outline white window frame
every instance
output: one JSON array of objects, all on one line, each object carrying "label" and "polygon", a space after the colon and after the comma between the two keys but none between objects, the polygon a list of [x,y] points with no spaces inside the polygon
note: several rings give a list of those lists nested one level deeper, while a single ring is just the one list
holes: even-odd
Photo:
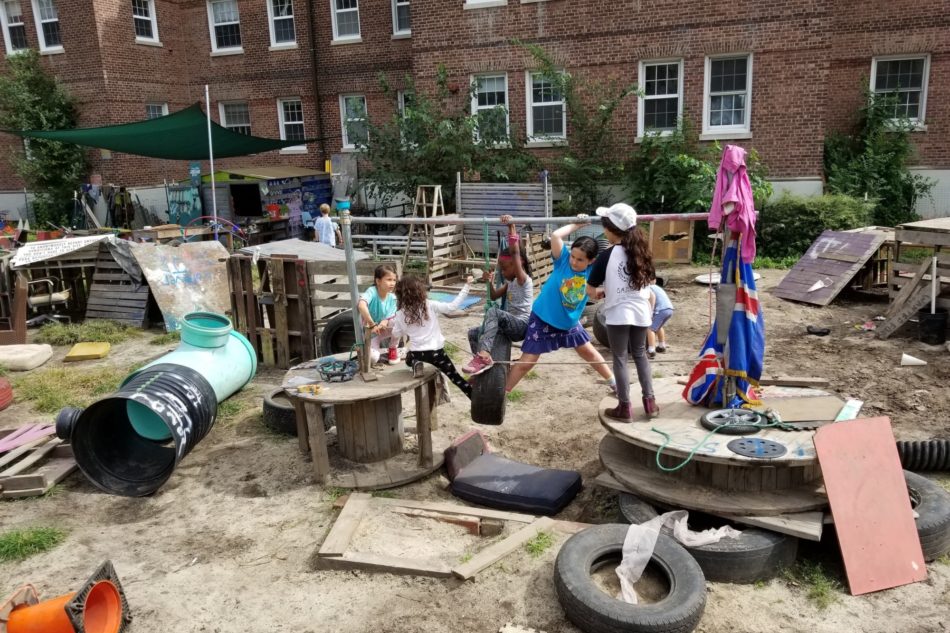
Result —
[{"label": "white window frame", "polygon": [[399,113],[402,118],[405,118],[405,106],[406,108],[405,99],[407,91],[403,90],[399,90],[397,93],[397,108]]},{"label": "white window frame", "polygon": [[29,44],[27,41],[27,46],[21,49],[12,49],[12,41],[9,30],[11,26],[22,26],[25,33],[25,19],[22,14],[23,6],[26,0],[20,0],[21,11],[20,22],[13,24],[9,23],[9,18],[6,13],[5,4],[0,0],[0,25],[2,25],[4,39],[6,50],[8,55],[13,55],[18,54],[29,49]]},{"label": "white window frame", "polygon": [[[136,35],[135,36],[136,43],[155,44],[160,44],[158,27],[157,10],[155,0],[147,0],[149,13],[149,21],[151,22],[152,34],[152,38]],[[142,16],[136,16],[133,12],[133,32],[135,32],[135,24],[136,20],[146,20]]]},{"label": "white window frame", "polygon": [[878,61],[911,60],[923,59],[922,81],[921,88],[921,96],[918,117],[908,119],[914,124],[914,130],[921,131],[926,131],[927,127],[926,122],[926,103],[929,84],[930,58],[930,53],[922,53],[918,54],[902,54],[878,56],[872,58],[871,74],[869,84],[871,94],[878,94],[875,89],[877,66]]},{"label": "white window frame", "polygon": [[[278,120],[281,140],[287,140],[285,125],[289,123],[302,125],[304,131],[305,138],[306,134],[305,120],[303,114],[303,103],[301,97],[287,97],[277,99]],[[284,105],[287,102],[299,102],[301,110],[301,120],[289,122],[285,120]],[[308,149],[306,143],[301,145],[291,146],[280,149],[278,153],[285,154],[300,154],[307,153]]]},{"label": "white window frame", "polygon": [[[40,15],[39,6],[39,0],[31,0],[35,25],[37,30],[37,35],[40,46],[40,52],[44,54],[52,54],[64,52],[64,47],[62,43],[48,47],[42,26],[44,23],[53,22],[53,20],[43,20]],[[62,41],[62,22],[58,14],[58,9],[54,0],[53,5],[57,13],[57,17],[55,21],[59,23],[60,38]]]},{"label": "white window frame", "polygon": [[[735,52],[737,53],[706,56],[705,61],[703,100],[703,130],[700,140],[728,139],[744,139],[751,138],[753,67],[754,57],[752,53]],[[710,114],[711,96],[710,92],[711,76],[711,64],[713,60],[736,59],[745,57],[747,60],[747,78],[745,96],[745,115],[743,125],[715,126],[710,126]]]},{"label": "white window frame", "polygon": [[345,9],[341,11],[348,12],[356,11],[357,17],[357,24],[359,28],[359,32],[354,35],[339,36],[338,31],[338,26],[336,0],[330,0],[330,5],[332,22],[333,36],[333,42],[339,43],[342,42],[348,42],[353,43],[362,41],[362,32],[359,14],[359,0],[355,0],[357,5],[355,9]]},{"label": "white window frame", "polygon": [[[499,73],[483,73],[471,75],[469,85],[473,87],[471,101],[471,114],[477,117],[479,110],[489,110],[499,106],[483,107],[478,107],[477,83],[478,79],[503,77],[505,81],[505,102],[506,124],[506,135],[510,136],[511,132],[510,127],[510,94],[508,76],[507,72]],[[475,132],[476,141],[480,139],[477,128]]]},{"label": "white window frame", "polygon": [[[296,36],[296,16],[292,0],[291,3],[291,16],[275,16],[273,9],[273,0],[266,0],[270,38],[270,50],[293,49],[298,47]],[[294,40],[291,42],[276,42],[276,30],[275,26],[277,20],[286,20],[289,19],[294,23]]]},{"label": "white window frame", "polygon": [[673,130],[645,130],[645,102],[654,99],[667,99],[673,95],[666,95],[649,97],[645,95],[646,77],[646,67],[656,65],[670,65],[674,64],[678,65],[677,98],[677,126],[683,117],[684,61],[681,57],[660,59],[643,60],[639,62],[638,75],[638,86],[641,90],[638,100],[637,114],[637,138],[642,139],[646,134],[664,136],[672,134]]},{"label": "white window frame", "polygon": [[[241,33],[241,45],[230,47],[218,47],[216,38],[214,16],[212,6],[212,0],[207,0],[206,3],[212,55],[222,55],[239,54],[244,52],[243,47],[244,37]],[[240,34],[240,10],[239,3],[235,0],[238,10],[238,18],[237,22],[232,22],[222,23],[222,25],[233,24],[238,24]]]},{"label": "white window frame", "polygon": [[342,137],[342,150],[355,151],[358,147],[353,143],[348,138],[345,100],[349,98],[359,98],[363,100],[364,115],[366,118],[362,119],[368,122],[368,109],[366,96],[363,94],[341,94],[339,97],[339,102]]},{"label": "white window frame", "polygon": [[160,106],[161,110],[161,116],[166,116],[169,114],[168,103],[166,102],[146,102],[146,115],[148,115],[148,108],[155,106]]},{"label": "white window frame", "polygon": [[485,8],[500,7],[507,6],[507,0],[464,0],[463,6],[463,10],[480,9]]},{"label": "white window frame", "polygon": [[248,117],[248,126],[250,128],[248,135],[252,135],[253,134],[251,115],[250,103],[245,100],[230,100],[228,101],[220,101],[218,104],[220,125],[231,131],[233,126],[229,126],[225,114],[225,105],[243,104],[247,107]]},{"label": "white window frame", "polygon": [[[407,37],[411,36],[411,0],[391,0],[392,9],[393,29],[393,35],[396,37]],[[410,29],[399,29],[398,20],[398,5],[405,5],[410,6]]]},{"label": "white window frame", "polygon": [[555,101],[549,102],[543,102],[536,105],[558,105],[559,102],[562,107],[562,134],[558,135],[549,135],[535,136],[534,131],[533,108],[534,104],[533,99],[533,76],[544,74],[540,72],[527,70],[525,74],[526,120],[527,144],[533,146],[539,146],[553,144],[560,144],[567,140],[567,106],[562,93],[560,102]]}]

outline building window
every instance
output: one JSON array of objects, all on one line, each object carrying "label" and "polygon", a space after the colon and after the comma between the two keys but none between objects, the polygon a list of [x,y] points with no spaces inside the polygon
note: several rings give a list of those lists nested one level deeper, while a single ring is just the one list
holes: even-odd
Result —
[{"label": "building window", "polygon": [[365,144],[368,139],[367,116],[366,100],[364,95],[342,95],[340,101],[343,147],[347,149],[355,149],[358,144]]},{"label": "building window", "polygon": [[650,132],[668,134],[675,130],[682,115],[682,60],[671,61],[640,62],[640,86],[643,92],[639,99],[638,114],[638,137]]},{"label": "building window", "polygon": [[[300,98],[290,98],[286,99],[280,99],[277,101],[280,129],[280,138],[283,140],[296,141],[303,141],[305,138],[305,133],[302,102]],[[306,151],[306,144],[285,148],[281,151]]]},{"label": "building window", "polygon": [[153,119],[168,115],[168,103],[148,103],[146,106],[146,119]]},{"label": "building window", "polygon": [[158,41],[157,17],[154,0],[132,0],[132,6],[134,29],[137,40]]},{"label": "building window", "polygon": [[360,37],[360,30],[358,0],[331,0],[333,29],[334,39],[338,40],[343,39],[356,39]]},{"label": "building window", "polygon": [[54,0],[33,0],[33,4],[34,16],[39,36],[40,46],[41,51],[45,52],[50,51],[60,51],[63,49],[58,14]]},{"label": "building window", "polygon": [[930,60],[928,55],[874,58],[872,62],[872,90],[875,95],[893,95],[894,99],[891,108],[894,119],[906,118],[916,125],[922,125],[925,120],[925,110]]},{"label": "building window", "polygon": [[751,107],[752,61],[751,55],[725,57],[706,58],[704,113],[704,133],[730,132],[739,133],[751,133],[750,121]]},{"label": "building window", "polygon": [[393,14],[393,31],[395,35],[407,35],[411,34],[410,12],[410,0],[392,0]]},{"label": "building window", "polygon": [[270,22],[271,46],[282,46],[296,44],[295,26],[292,0],[267,0],[268,13]]},{"label": "building window", "polygon": [[527,73],[528,92],[527,109],[527,133],[529,141],[562,140],[566,138],[566,110],[563,95],[557,85],[551,78],[539,73]]},{"label": "building window", "polygon": [[472,113],[477,119],[476,137],[480,139],[489,139],[493,142],[507,141],[508,133],[507,82],[507,74],[478,76],[473,78],[474,87],[472,101]]},{"label": "building window", "polygon": [[219,104],[221,125],[231,131],[247,135],[251,135],[251,124],[248,104],[245,102],[224,102]]},{"label": "building window", "polygon": [[208,6],[209,20],[211,28],[212,51],[232,51],[239,50],[242,44],[240,28],[240,18],[237,0],[209,0]]},{"label": "building window", "polygon": [[406,118],[407,114],[407,110],[411,109],[414,105],[414,92],[401,90],[397,92],[398,100],[397,105],[399,113],[402,118]]},{"label": "building window", "polygon": [[7,53],[12,54],[28,48],[26,36],[25,25],[23,21],[21,4],[19,0],[7,0],[0,3],[0,21],[2,24]]}]

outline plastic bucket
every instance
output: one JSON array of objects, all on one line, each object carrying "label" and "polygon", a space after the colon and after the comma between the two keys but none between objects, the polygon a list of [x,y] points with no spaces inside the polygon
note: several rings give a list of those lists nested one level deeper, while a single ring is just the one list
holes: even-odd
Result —
[{"label": "plastic bucket", "polygon": [[946,309],[938,308],[933,315],[928,308],[918,312],[918,337],[921,342],[932,345],[943,345],[946,341],[946,334],[948,318],[948,313]]}]

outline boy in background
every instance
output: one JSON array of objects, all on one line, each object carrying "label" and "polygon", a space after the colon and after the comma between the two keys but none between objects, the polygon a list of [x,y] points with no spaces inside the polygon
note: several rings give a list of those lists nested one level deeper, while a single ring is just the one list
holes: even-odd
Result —
[{"label": "boy in background", "polygon": [[649,286],[650,293],[650,302],[652,310],[652,322],[648,331],[647,354],[650,359],[655,358],[656,353],[665,353],[667,349],[665,333],[663,326],[672,317],[674,310],[671,302],[667,294],[660,285],[655,282]]},{"label": "boy in background", "polygon": [[334,247],[339,243],[342,244],[342,236],[339,228],[336,224],[330,217],[330,206],[325,203],[320,205],[320,217],[315,220],[314,225],[315,237],[322,243]]}]

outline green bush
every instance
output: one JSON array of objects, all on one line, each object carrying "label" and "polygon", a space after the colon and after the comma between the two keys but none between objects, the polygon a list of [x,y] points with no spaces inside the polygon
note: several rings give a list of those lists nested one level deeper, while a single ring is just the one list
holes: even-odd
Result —
[{"label": "green bush", "polygon": [[844,230],[869,225],[874,203],[845,195],[830,195],[807,197],[791,195],[786,193],[776,201],[770,202],[761,210],[757,226],[757,255],[777,259],[789,257],[800,257],[825,229]]}]

